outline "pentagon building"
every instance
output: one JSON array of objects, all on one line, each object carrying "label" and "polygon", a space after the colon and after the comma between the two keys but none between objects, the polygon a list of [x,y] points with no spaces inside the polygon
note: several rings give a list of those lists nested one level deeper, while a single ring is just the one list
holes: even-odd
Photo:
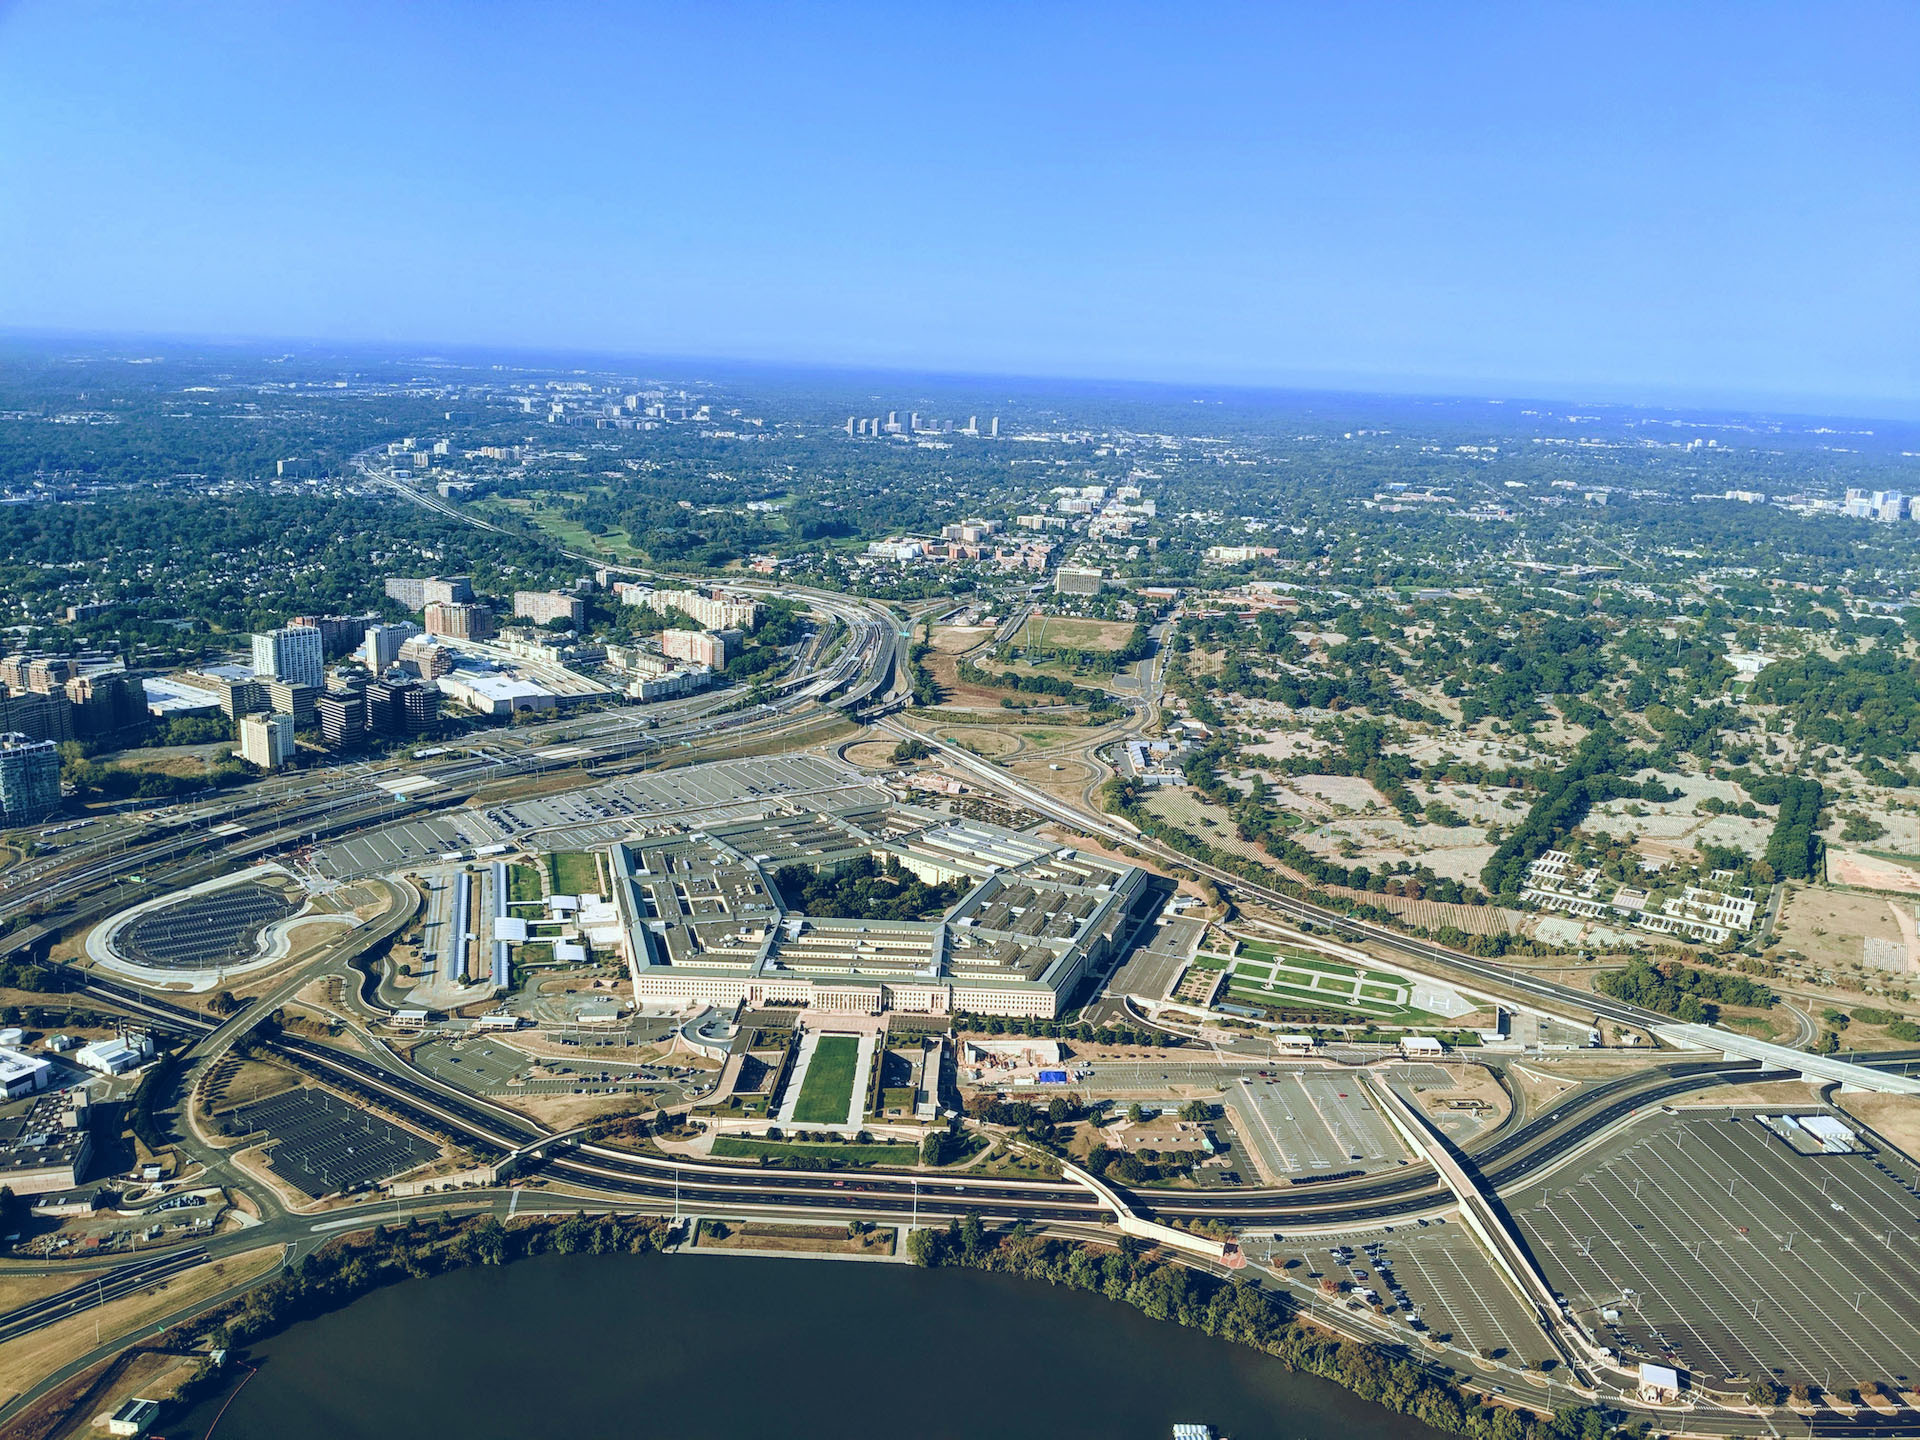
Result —
[{"label": "pentagon building", "polygon": [[[642,1004],[795,1005],[843,1013],[971,1013],[1053,1017],[1085,976],[1102,968],[1153,906],[1147,871],[997,827],[902,805],[882,809],[793,815],[640,838],[609,847],[614,896],[636,1000]],[[772,881],[773,871],[796,863],[824,872],[862,857],[898,863],[930,884],[960,881],[970,888],[942,919],[922,922],[820,918],[786,909]]]}]

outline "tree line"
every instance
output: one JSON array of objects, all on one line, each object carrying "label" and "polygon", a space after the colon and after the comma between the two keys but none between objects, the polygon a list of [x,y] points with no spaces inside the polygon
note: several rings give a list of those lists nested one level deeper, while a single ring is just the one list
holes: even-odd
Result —
[{"label": "tree line", "polygon": [[1302,1324],[1286,1302],[1245,1277],[1226,1279],[1148,1254],[1135,1242],[1123,1240],[1118,1248],[1039,1237],[1017,1227],[1008,1234],[989,1233],[978,1216],[970,1214],[945,1228],[913,1230],[908,1239],[909,1256],[919,1266],[968,1268],[1038,1280],[1100,1295],[1132,1306],[1149,1317],[1262,1351],[1294,1370],[1333,1381],[1362,1398],[1447,1433],[1479,1440],[1603,1440],[1618,1418],[1596,1407],[1569,1408],[1543,1419],[1506,1407],[1487,1404],[1415,1361]]}]

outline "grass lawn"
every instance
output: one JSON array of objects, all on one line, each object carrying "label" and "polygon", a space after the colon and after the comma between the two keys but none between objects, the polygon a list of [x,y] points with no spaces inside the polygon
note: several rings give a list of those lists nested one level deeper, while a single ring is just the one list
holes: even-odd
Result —
[{"label": "grass lawn", "polygon": [[1135,629],[1131,623],[1034,614],[1029,616],[1015,640],[1017,644],[1039,648],[1055,647],[1084,650],[1112,651],[1121,648]]},{"label": "grass lawn", "polygon": [[605,554],[618,559],[630,559],[643,554],[623,529],[615,528],[599,536],[593,535],[580,523],[548,510],[534,510],[528,500],[508,499],[499,502],[565,546],[578,550]]},{"label": "grass lawn", "polygon": [[1193,961],[1194,967],[1214,971],[1228,969],[1233,963],[1226,957],[1206,952],[1198,952]]},{"label": "grass lawn", "polygon": [[778,1142],[735,1136],[719,1136],[713,1143],[712,1155],[721,1158],[757,1159],[764,1155],[776,1160],[794,1158],[837,1159],[849,1165],[862,1166],[886,1165],[908,1167],[916,1164],[919,1156],[918,1147],[905,1143],[845,1144],[813,1144]]},{"label": "grass lawn", "polygon": [[601,888],[596,856],[587,852],[556,852],[547,857],[555,893],[567,895],[598,894]]},{"label": "grass lawn", "polygon": [[855,1081],[860,1041],[854,1036],[822,1036],[810,1060],[793,1113],[795,1124],[843,1124],[847,1122]]},{"label": "grass lawn", "polygon": [[1289,952],[1283,956],[1284,963],[1291,967],[1318,971],[1348,978],[1358,978],[1361,972],[1345,964],[1295,952]]},{"label": "grass lawn", "polygon": [[540,900],[542,896],[538,872],[530,866],[512,863],[509,867],[509,901],[514,903]]},{"label": "grass lawn", "polygon": [[1439,1018],[1403,1005],[1375,1000],[1354,1000],[1344,992],[1305,988],[1278,982],[1263,984],[1240,981],[1237,977],[1229,982],[1228,999],[1255,1004],[1284,1005],[1350,1013],[1356,1020],[1403,1024],[1429,1024],[1439,1022]]}]

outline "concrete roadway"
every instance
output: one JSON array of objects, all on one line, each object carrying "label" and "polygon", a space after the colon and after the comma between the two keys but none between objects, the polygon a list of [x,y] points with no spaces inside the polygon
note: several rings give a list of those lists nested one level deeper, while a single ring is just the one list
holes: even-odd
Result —
[{"label": "concrete roadway", "polygon": [[[542,1171],[549,1183],[623,1208],[661,1213],[671,1206],[684,1213],[835,1215],[899,1222],[915,1218],[938,1221],[974,1209],[988,1219],[1088,1225],[1100,1212],[1085,1196],[1043,1184],[849,1174],[842,1178],[684,1165],[584,1145],[548,1158]],[[1751,1078],[1751,1073],[1712,1067],[1708,1082],[1693,1076],[1666,1076],[1651,1087],[1633,1085],[1638,1076],[1594,1087],[1594,1094],[1569,1098],[1554,1112],[1482,1154],[1483,1164],[1529,1149],[1533,1158],[1512,1168],[1527,1170],[1671,1091]],[[448,1088],[392,1072],[403,1067],[389,1054],[379,1063],[333,1053],[324,1058],[344,1079],[372,1086],[397,1111],[422,1110],[437,1124],[484,1135],[495,1144],[510,1130],[538,1139],[538,1127],[480,1099],[443,1094]],[[281,1241],[296,1255],[342,1229],[416,1211],[434,1213],[449,1208],[449,1197],[422,1197],[416,1201],[370,1208],[340,1221],[287,1214],[276,1207],[264,1224],[215,1238],[205,1247],[214,1256]],[[1166,1214],[1208,1214],[1239,1224],[1323,1224],[1329,1211],[1319,1204],[1268,1209],[1249,1195],[1152,1195]],[[1405,1175],[1373,1187],[1370,1196],[1351,1192],[1331,1214],[1346,1221],[1435,1211],[1451,1202],[1430,1176]],[[510,1204],[504,1195],[473,1195],[451,1206]],[[327,1048],[295,1041],[290,1048],[311,1064]],[[118,1347],[109,1346],[75,1363],[82,1366]],[[1592,1101],[1616,1097],[1591,1115]],[[520,1204],[526,1205],[536,1192],[522,1190]],[[1247,1213],[1222,1214],[1223,1204]]]},{"label": "concrete roadway", "polygon": [[[697,1201],[752,1192],[834,1209],[883,1208],[908,1196],[963,1207],[997,1204],[1034,1220],[1084,1214],[1088,1201],[1078,1190],[1039,1182],[983,1181],[966,1176],[909,1178],[871,1174],[829,1183],[808,1172],[774,1172],[660,1159],[592,1146],[560,1148],[544,1160],[545,1172],[555,1178],[626,1198],[671,1196],[675,1189]],[[275,1043],[290,1056],[347,1086],[362,1088],[402,1115],[417,1114],[429,1126],[469,1135],[493,1151],[550,1148],[555,1138],[515,1112],[411,1069],[375,1041],[365,1057],[284,1036]],[[1417,1214],[1445,1201],[1434,1176],[1423,1169],[1401,1173],[1389,1180],[1269,1192],[1157,1193],[1152,1206],[1166,1215],[1216,1218],[1244,1226],[1372,1220]],[[1475,1157],[1492,1182],[1507,1184],[1643,1106],[1704,1085],[1749,1082],[1756,1072],[1742,1067],[1707,1065],[1603,1084],[1562,1102],[1551,1114],[1493,1143]]]}]

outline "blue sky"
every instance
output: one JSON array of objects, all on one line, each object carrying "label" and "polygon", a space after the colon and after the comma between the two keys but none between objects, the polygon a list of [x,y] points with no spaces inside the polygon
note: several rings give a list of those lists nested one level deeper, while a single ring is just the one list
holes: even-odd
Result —
[{"label": "blue sky", "polygon": [[20,329],[542,347],[1007,373],[1774,403],[1912,414],[1920,401],[1920,5],[1325,6],[932,5],[198,4],[0,1],[0,326]]}]

